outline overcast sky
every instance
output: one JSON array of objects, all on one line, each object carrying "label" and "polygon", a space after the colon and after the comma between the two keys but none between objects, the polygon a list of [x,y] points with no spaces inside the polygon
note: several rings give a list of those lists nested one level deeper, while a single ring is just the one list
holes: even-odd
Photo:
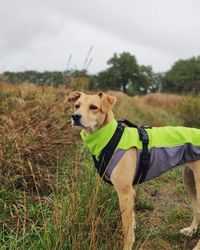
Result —
[{"label": "overcast sky", "polygon": [[95,73],[104,69],[107,67],[106,61],[112,56],[114,52],[119,53],[125,51],[135,55],[139,64],[151,65],[156,72],[162,72],[168,70],[176,60],[188,58],[195,56],[200,55],[200,0],[153,0],[0,0],[0,72],[7,70],[16,71],[32,69],[41,71],[46,70],[52,70],[79,69],[83,69],[85,59],[90,47],[93,47],[86,64],[91,60],[92,61],[88,68],[88,72]]}]

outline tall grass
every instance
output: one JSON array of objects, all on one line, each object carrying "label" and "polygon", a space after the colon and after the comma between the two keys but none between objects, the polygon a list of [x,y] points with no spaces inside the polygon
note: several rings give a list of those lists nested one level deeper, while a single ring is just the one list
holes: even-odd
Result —
[{"label": "tall grass", "polygon": [[[80,140],[78,133],[71,129],[69,120],[72,110],[68,106],[64,113],[63,101],[70,90],[63,88],[41,87],[33,85],[11,85],[0,82],[0,89],[0,215],[0,249],[10,250],[23,249],[58,249],[62,250],[67,249],[122,249],[122,239],[120,214],[116,192],[107,183],[102,183],[96,174],[89,154]],[[164,175],[159,179],[151,181],[137,187],[136,212],[136,242],[133,249],[189,249],[195,245],[198,236],[190,240],[179,234],[179,229],[190,223],[191,215],[181,183],[180,170],[178,169]],[[182,124],[184,120],[180,116],[180,105],[183,97],[157,94],[141,97],[130,97],[118,92],[108,92],[117,95],[118,103],[114,110],[118,119],[125,117],[136,123],[154,125]],[[172,108],[176,106],[176,112]],[[170,109],[171,102],[174,102]]]}]

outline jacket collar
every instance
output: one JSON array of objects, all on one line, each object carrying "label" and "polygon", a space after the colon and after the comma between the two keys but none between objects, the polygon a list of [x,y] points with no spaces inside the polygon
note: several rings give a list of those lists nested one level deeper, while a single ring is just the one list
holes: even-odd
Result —
[{"label": "jacket collar", "polygon": [[89,149],[90,152],[97,158],[98,158],[100,154],[103,149],[107,144],[110,140],[116,129],[117,125],[117,121],[114,119],[107,124],[103,127],[90,134],[86,134],[84,130],[81,131],[81,135],[82,139],[85,143]]}]

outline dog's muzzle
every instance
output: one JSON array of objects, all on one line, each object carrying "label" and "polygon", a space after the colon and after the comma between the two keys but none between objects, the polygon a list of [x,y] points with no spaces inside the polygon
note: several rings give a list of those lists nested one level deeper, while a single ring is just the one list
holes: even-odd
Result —
[{"label": "dog's muzzle", "polygon": [[72,114],[72,118],[71,116],[73,124],[75,126],[84,126],[81,124],[81,120],[80,122],[82,115],[79,113],[76,113]]}]

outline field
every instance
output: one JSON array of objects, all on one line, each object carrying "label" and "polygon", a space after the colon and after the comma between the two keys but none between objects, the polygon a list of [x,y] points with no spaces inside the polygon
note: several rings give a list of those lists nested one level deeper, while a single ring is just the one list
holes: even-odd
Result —
[{"label": "field", "polygon": [[[63,102],[70,90],[63,87],[54,88],[45,86],[43,87],[30,84],[12,85],[0,81],[0,232],[0,250],[35,250],[71,250],[105,249],[112,250],[122,249],[122,237],[119,206],[116,193],[108,184],[101,182],[95,172],[91,158],[80,139],[78,131],[74,131],[70,125],[70,116],[73,109],[69,106],[63,107]],[[155,250],[159,249],[168,250],[173,249],[188,250],[195,246],[200,236],[199,232],[192,238],[186,238],[179,233],[180,229],[190,224],[192,217],[191,209],[182,185],[181,168],[177,168],[152,181],[137,186],[136,211],[136,242],[133,249]],[[186,97],[174,95],[157,93],[141,97],[129,97],[119,92],[108,92],[117,96],[118,101],[114,111],[117,118],[126,118],[140,125],[147,124],[152,126],[173,125],[186,125],[200,127],[200,102],[198,97]]]}]

